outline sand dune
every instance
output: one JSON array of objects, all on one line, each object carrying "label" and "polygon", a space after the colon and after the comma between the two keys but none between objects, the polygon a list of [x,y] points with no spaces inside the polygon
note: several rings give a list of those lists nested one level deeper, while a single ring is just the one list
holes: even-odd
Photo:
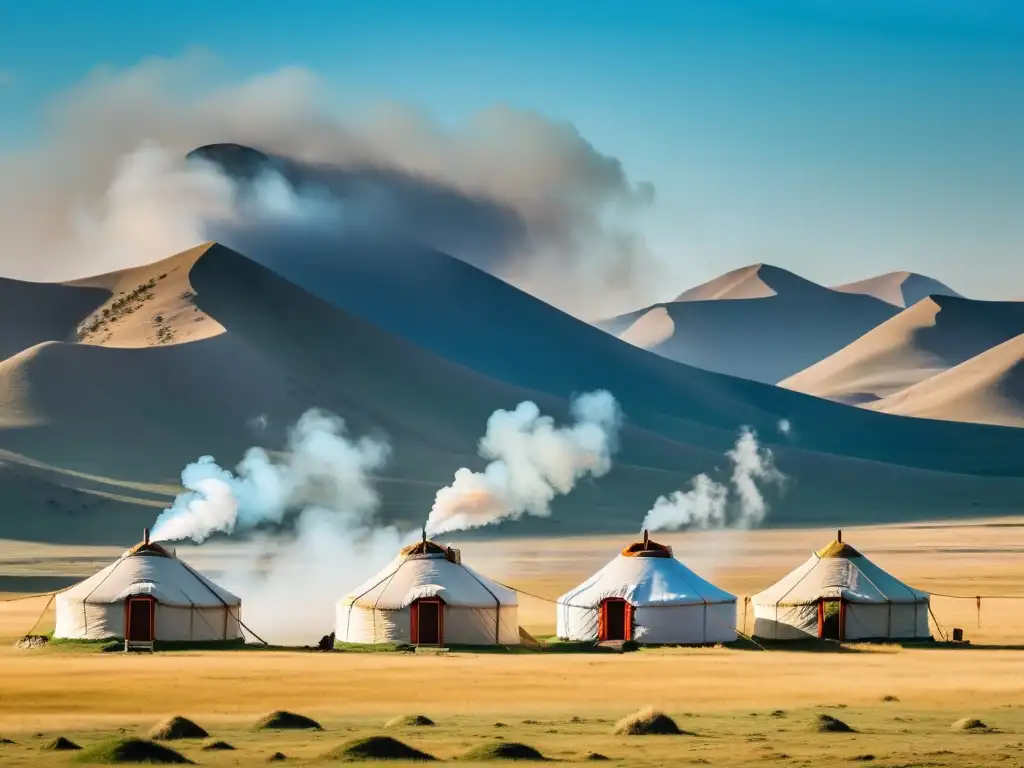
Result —
[{"label": "sand dune", "polygon": [[1017,302],[989,302],[942,296],[924,299],[821,362],[781,382],[781,387],[850,404],[861,404],[888,397],[953,367],[1024,331],[1024,304]]},{"label": "sand dune", "polygon": [[920,274],[904,271],[897,271],[833,287],[832,290],[842,292],[869,295],[898,307],[907,308],[932,295],[960,297],[960,294],[937,280]]},{"label": "sand dune", "polygon": [[888,413],[924,418],[1024,427],[1024,333],[989,349],[971,359],[884,399],[872,403],[867,407]]},{"label": "sand dune", "polygon": [[75,338],[77,326],[81,319],[106,299],[109,292],[100,288],[90,288],[68,285],[26,282],[0,278],[0,361],[36,344],[47,341],[71,340]]},{"label": "sand dune", "polygon": [[871,296],[834,292],[782,269],[760,264],[734,271],[680,295],[676,300],[615,318],[597,325],[630,343],[679,362],[709,370],[772,384],[818,362],[895,314],[893,307]]},{"label": "sand dune", "polygon": [[[636,349],[531,298],[478,271],[451,271],[452,259],[429,262],[444,278],[474,289],[468,310],[447,299],[448,314],[418,314],[446,297],[416,269],[393,288],[399,300],[415,295],[434,298],[406,306],[407,315],[389,314],[390,323],[414,323],[447,351],[444,357],[350,313],[340,303],[319,298],[230,249],[212,245],[195,257],[187,276],[195,305],[223,330],[219,334],[185,343],[136,347],[57,343],[40,344],[0,367],[0,395],[5,408],[31,417],[0,427],[0,444],[15,475],[32,467],[36,481],[92,491],[100,505],[79,514],[60,503],[27,526],[15,515],[0,516],[0,538],[102,536],[123,544],[138,538],[138,523],[152,519],[154,496],[138,488],[174,484],[183,465],[208,452],[230,466],[250,444],[280,446],[286,429],[306,407],[321,406],[344,417],[355,433],[384,432],[394,448],[394,460],[380,479],[385,516],[420,523],[436,492],[460,466],[481,467],[476,446],[490,412],[530,397],[555,418],[565,418],[569,393],[604,386],[616,393],[629,419],[614,471],[600,482],[584,484],[556,506],[551,519],[530,518],[507,529],[518,535],[634,530],[656,496],[683,487],[697,472],[728,473],[724,455],[741,423],[757,427],[791,481],[772,514],[778,523],[900,520],[1009,511],[1024,488],[1021,431],[906,419],[841,406],[788,391],[692,369]],[[505,323],[501,314],[481,313],[473,334],[464,331],[475,305],[516,311],[526,327]],[[355,290],[343,280],[320,281],[333,291]],[[783,436],[775,427],[782,416],[793,421],[792,433]],[[140,517],[134,520],[122,510],[136,498]],[[369,303],[375,294],[370,280],[358,296]],[[473,355],[482,373],[464,362]]]}]

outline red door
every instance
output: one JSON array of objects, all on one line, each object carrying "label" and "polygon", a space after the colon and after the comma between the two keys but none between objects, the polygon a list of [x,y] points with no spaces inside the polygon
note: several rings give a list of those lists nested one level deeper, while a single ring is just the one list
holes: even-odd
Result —
[{"label": "red door", "polygon": [[426,645],[443,645],[443,612],[444,602],[439,598],[425,598],[415,601],[411,606],[410,614],[411,624],[411,639],[413,644]]},{"label": "red door", "polygon": [[147,596],[132,596],[126,602],[125,639],[131,642],[153,642],[155,633],[155,608],[156,602],[154,598]]},{"label": "red door", "polygon": [[611,641],[623,641],[630,640],[632,636],[632,605],[621,598],[606,598],[600,605],[598,638],[600,642]]}]

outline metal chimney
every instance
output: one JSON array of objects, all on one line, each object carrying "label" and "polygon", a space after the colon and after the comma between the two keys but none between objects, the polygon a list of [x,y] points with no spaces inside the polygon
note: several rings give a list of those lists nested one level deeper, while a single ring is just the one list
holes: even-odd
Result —
[{"label": "metal chimney", "polygon": [[144,527],[143,543],[147,546],[150,544],[149,529]]},{"label": "metal chimney", "polygon": [[649,539],[649,534],[647,529],[643,529],[643,541],[644,549],[648,549]]},{"label": "metal chimney", "polygon": [[842,531],[840,528],[837,532],[837,541],[842,544]]}]

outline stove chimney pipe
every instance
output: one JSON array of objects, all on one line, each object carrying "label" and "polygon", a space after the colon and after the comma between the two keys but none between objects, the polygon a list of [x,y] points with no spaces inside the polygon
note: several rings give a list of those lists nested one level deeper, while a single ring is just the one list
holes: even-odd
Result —
[{"label": "stove chimney pipe", "polygon": [[427,537],[425,527],[424,525],[421,530],[422,534],[422,543],[425,545],[427,541]]},{"label": "stove chimney pipe", "polygon": [[148,546],[150,543],[149,530],[148,528],[144,528],[144,532],[143,541],[144,545]]},{"label": "stove chimney pipe", "polygon": [[837,532],[837,539],[839,543],[842,543],[842,531],[840,528]]},{"label": "stove chimney pipe", "polygon": [[649,534],[647,529],[643,529],[643,544],[645,549],[647,549],[649,542]]}]

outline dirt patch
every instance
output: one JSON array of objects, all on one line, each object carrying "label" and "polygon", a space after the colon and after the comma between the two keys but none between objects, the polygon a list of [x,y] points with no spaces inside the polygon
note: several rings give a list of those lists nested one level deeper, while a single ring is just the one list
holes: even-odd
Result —
[{"label": "dirt patch", "polygon": [[322,726],[314,720],[299,714],[283,711],[274,711],[258,721],[255,727],[258,730],[323,730]]},{"label": "dirt patch", "polygon": [[148,734],[150,739],[159,740],[200,739],[207,738],[210,734],[199,725],[188,719],[180,716],[173,716],[155,725]]},{"label": "dirt patch", "polygon": [[23,650],[30,650],[40,648],[46,645],[49,641],[49,637],[42,635],[26,635],[19,639],[15,643],[15,648]]},{"label": "dirt patch", "polygon": [[77,762],[92,764],[193,764],[189,759],[172,749],[145,739],[128,738],[102,744],[82,750],[76,758]]},{"label": "dirt patch", "polygon": [[977,733],[988,732],[992,730],[983,722],[977,719],[971,718],[963,718],[951,724],[951,729],[955,731]]},{"label": "dirt patch", "polygon": [[500,742],[491,744],[481,745],[472,749],[463,756],[464,760],[478,762],[487,762],[497,760],[511,760],[544,761],[548,760],[538,750],[528,745],[514,742]]},{"label": "dirt patch", "polygon": [[406,715],[394,718],[386,722],[385,727],[430,727],[435,726],[435,722],[425,715]]},{"label": "dirt patch", "polygon": [[899,698],[894,695],[885,695],[882,699],[883,702],[890,703],[899,703]]},{"label": "dirt patch", "polygon": [[661,712],[650,708],[646,708],[624,718],[615,725],[613,733],[617,735],[682,735],[687,733],[679,728],[673,719]]},{"label": "dirt patch", "polygon": [[813,721],[812,730],[824,733],[855,733],[854,729],[844,722],[830,715],[821,714]]},{"label": "dirt patch", "polygon": [[437,760],[434,756],[419,750],[391,737],[385,736],[371,736],[347,742],[325,754],[322,759],[355,762],[373,760],[394,760],[423,762]]},{"label": "dirt patch", "polygon": [[229,743],[224,741],[215,741],[201,747],[203,751],[231,751],[235,750],[235,747]]},{"label": "dirt patch", "polygon": [[44,745],[43,749],[49,751],[77,751],[82,749],[79,745],[62,736],[59,736]]}]

